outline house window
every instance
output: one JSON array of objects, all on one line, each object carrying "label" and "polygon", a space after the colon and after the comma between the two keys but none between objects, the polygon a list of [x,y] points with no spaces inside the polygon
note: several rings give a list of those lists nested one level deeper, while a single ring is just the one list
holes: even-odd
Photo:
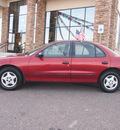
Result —
[{"label": "house window", "polygon": [[117,25],[116,38],[116,47],[119,51],[120,49],[120,13],[118,13]]},{"label": "house window", "polygon": [[45,35],[45,42],[46,44],[53,41],[64,40],[75,40],[76,30],[83,30],[85,34],[85,40],[92,41],[93,41],[94,22],[95,11],[95,7],[89,7],[85,8],[70,9],[66,10],[60,10],[48,12],[46,14],[46,18]]},{"label": "house window", "polygon": [[36,27],[37,15],[37,2],[36,0],[35,11],[35,16],[34,29],[34,37],[33,42],[35,45],[36,33]]},{"label": "house window", "polygon": [[2,18],[0,16],[0,44],[1,42],[2,30]]},{"label": "house window", "polygon": [[8,40],[9,44],[8,49],[9,52],[23,52],[25,47],[26,31],[27,14],[27,0],[20,0],[22,1],[12,2],[10,3],[9,18],[9,29]]}]

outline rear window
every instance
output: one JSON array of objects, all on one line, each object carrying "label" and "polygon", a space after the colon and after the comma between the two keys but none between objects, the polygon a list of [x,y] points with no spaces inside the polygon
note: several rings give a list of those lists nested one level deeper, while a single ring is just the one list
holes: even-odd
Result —
[{"label": "rear window", "polygon": [[103,45],[107,50],[111,52],[115,55],[120,56],[119,54],[107,47]]}]

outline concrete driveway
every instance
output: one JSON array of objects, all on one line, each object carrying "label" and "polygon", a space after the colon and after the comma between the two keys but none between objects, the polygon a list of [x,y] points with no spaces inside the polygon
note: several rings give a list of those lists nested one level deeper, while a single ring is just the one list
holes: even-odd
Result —
[{"label": "concrete driveway", "polygon": [[15,91],[7,91],[0,89],[0,130],[119,130],[120,126],[120,89],[116,92],[111,94],[102,92],[96,85],[81,85],[77,83],[36,83],[32,82],[25,85],[20,89]]}]

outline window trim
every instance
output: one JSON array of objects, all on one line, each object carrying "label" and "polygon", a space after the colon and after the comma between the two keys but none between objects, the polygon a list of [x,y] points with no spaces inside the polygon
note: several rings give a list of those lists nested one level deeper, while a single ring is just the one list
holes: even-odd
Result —
[{"label": "window trim", "polygon": [[[95,45],[94,44],[95,48],[95,58],[102,58],[106,57],[106,53],[99,47]],[[97,57],[96,54],[96,50],[97,48],[101,50],[103,52],[104,56],[102,57]]]},{"label": "window trim", "polygon": [[[95,48],[95,57],[74,57],[75,53],[75,43],[76,41],[77,42],[76,40],[74,43],[74,40],[72,43],[73,45],[72,58],[103,58],[107,56],[106,54],[101,48],[94,44],[90,42],[82,42],[82,43],[79,41],[78,42],[80,42],[81,44],[87,43],[92,44]],[[96,54],[96,48],[100,49],[104,54],[104,56],[102,57],[97,57]]]},{"label": "window trim", "polygon": [[1,28],[0,33],[1,31],[0,43],[2,42],[2,17],[0,17],[1,21],[1,26],[0,24]]},{"label": "window trim", "polygon": [[[75,9],[80,9],[85,8],[84,17],[85,18],[84,21],[86,18],[86,9],[89,8],[93,8],[94,7],[95,9],[95,6],[87,6],[89,7],[85,7],[71,8],[58,10],[52,10],[55,11],[59,11],[70,10],[70,16],[72,14],[72,10]],[[48,44],[46,43],[45,42],[46,29],[50,28],[48,29],[53,28],[60,28],[58,27],[49,27],[51,26],[47,27],[46,24],[47,17],[46,17],[48,12],[53,12],[51,11],[46,11],[45,16],[45,23],[44,36],[44,44]],[[79,26],[71,26],[71,22],[70,21],[69,26],[66,26],[70,29],[71,27],[81,27]],[[69,30],[68,34],[69,32],[68,36],[68,39],[66,40],[70,40],[70,30]],[[84,28],[83,26],[84,30],[84,34],[85,33],[85,29],[86,31],[85,26],[85,21],[84,23]],[[65,28],[65,26],[61,26],[61,28]],[[87,26],[90,26],[91,28],[92,24],[91,26],[89,25]],[[58,14],[57,17],[58,19]],[[56,38],[55,40],[57,41]],[[56,36],[55,35],[55,37],[56,37]],[[49,41],[48,42],[49,44]]]},{"label": "window trim", "polygon": [[[7,33],[8,43],[9,41],[9,34],[15,34],[15,35],[19,33],[24,34],[27,32],[25,31],[26,32],[22,31],[24,32],[19,32],[19,24],[18,17],[23,16],[27,15],[26,16],[27,18],[28,12],[25,14],[19,14],[18,10],[19,6],[19,3],[22,1],[13,1],[15,2],[10,2],[9,5],[9,11],[8,24],[8,35]],[[14,22],[15,26],[15,30],[14,28],[12,29],[10,29],[10,19],[11,17],[15,18],[15,24]],[[16,13],[15,11],[15,16],[11,16],[11,7],[12,9],[11,5],[14,4],[16,5],[15,9]],[[9,50],[9,48],[7,45],[7,52],[15,52],[16,44],[16,35],[15,38],[14,49],[13,50]],[[22,0],[26,3],[23,5],[27,5],[27,0]],[[27,20],[26,22],[26,27],[27,25]]]},{"label": "window trim", "polygon": [[70,42],[70,46],[69,55],[68,57],[42,57],[45,58],[71,58],[72,56],[72,41],[61,41],[63,42],[58,42],[51,44],[53,45],[47,46],[38,52],[35,57],[38,58],[40,57],[38,56],[40,52],[44,51],[46,49],[51,46],[55,45],[56,44],[67,42]]},{"label": "window trim", "polygon": [[[117,21],[116,34],[116,49],[120,50],[120,43],[119,45],[120,41],[120,23],[119,19],[120,21],[120,13],[118,9],[117,16]],[[119,21],[119,23],[117,22]]]}]

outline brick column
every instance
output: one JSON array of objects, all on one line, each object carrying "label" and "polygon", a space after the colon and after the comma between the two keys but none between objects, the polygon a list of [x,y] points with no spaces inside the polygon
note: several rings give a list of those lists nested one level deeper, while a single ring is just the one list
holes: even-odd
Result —
[{"label": "brick column", "polygon": [[27,23],[26,28],[27,26],[26,33],[26,45],[25,50],[26,52],[32,50],[33,50],[33,45],[34,33],[34,29],[35,15],[35,8],[36,0],[27,0],[27,9],[28,7],[27,12],[27,21],[26,25]]},{"label": "brick column", "polygon": [[39,47],[41,45],[44,43],[44,39],[45,25],[45,20],[46,6],[46,2],[41,0],[39,1],[38,2],[37,12],[37,16],[36,31],[36,39],[35,48]]},{"label": "brick column", "polygon": [[115,50],[116,44],[116,36],[117,26],[117,22],[118,8],[118,0],[112,0],[112,4],[111,15],[110,27],[110,31],[109,44],[109,48],[112,48],[110,49]]},{"label": "brick column", "polygon": [[[6,41],[7,43],[8,37],[8,25],[9,11],[9,7],[3,7],[2,14],[2,33],[1,44],[5,43]],[[0,50],[1,51],[5,52],[6,48],[5,50],[5,47]]]},{"label": "brick column", "polygon": [[95,11],[95,18],[94,33],[94,40],[95,42],[99,42],[100,33],[99,35],[98,32],[98,25],[103,24],[104,26],[104,33],[102,35],[102,44],[105,45],[114,50],[115,46],[116,27],[117,21],[116,19],[117,17],[116,13],[117,3],[118,0],[96,0]]}]

